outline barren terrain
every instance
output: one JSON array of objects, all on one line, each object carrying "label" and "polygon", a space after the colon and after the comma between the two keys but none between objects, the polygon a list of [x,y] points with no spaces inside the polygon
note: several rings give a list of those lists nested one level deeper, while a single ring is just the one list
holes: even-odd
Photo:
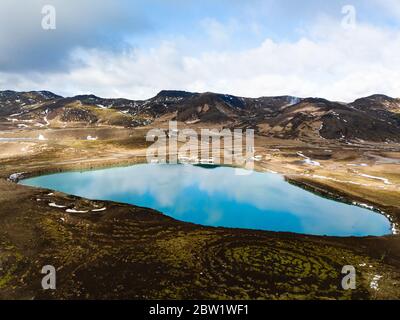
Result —
[{"label": "barren terrain", "polygon": [[[124,128],[111,125],[68,125],[64,127],[22,128],[4,121],[0,137],[0,299],[95,299],[143,299],[147,298],[190,299],[214,298],[221,299],[400,299],[400,236],[396,234],[383,237],[345,238],[320,237],[292,234],[204,227],[177,221],[152,210],[122,204],[83,199],[55,192],[22,186],[7,180],[12,174],[22,173],[26,176],[65,170],[83,170],[101,167],[144,162],[147,144],[144,137],[149,127]],[[256,170],[280,173],[293,183],[323,195],[364,206],[373,206],[391,219],[395,234],[400,222],[400,146],[395,143],[364,142],[357,145],[334,140],[318,139],[305,142],[300,139],[282,139],[257,135],[255,153],[262,158],[256,162]],[[50,264],[57,268],[57,290],[45,291],[41,289],[41,267]],[[341,270],[344,265],[355,265],[357,270],[357,290],[344,291],[341,287]],[[66,212],[66,208],[90,211],[84,214]]]}]

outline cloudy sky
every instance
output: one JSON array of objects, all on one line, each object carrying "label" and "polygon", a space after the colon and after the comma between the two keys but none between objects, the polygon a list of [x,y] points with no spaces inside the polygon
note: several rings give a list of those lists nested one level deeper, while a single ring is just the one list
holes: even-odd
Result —
[{"label": "cloudy sky", "polygon": [[[100,0],[0,0],[0,90],[49,90],[64,96],[89,93],[105,97],[149,98],[162,89],[176,89],[200,92],[211,91],[252,97],[289,94],[302,97],[315,96],[344,101],[351,101],[358,97],[376,93],[400,97],[400,0],[302,0]],[[54,30],[43,30],[42,25],[42,9],[44,5],[53,5],[56,13]]]}]

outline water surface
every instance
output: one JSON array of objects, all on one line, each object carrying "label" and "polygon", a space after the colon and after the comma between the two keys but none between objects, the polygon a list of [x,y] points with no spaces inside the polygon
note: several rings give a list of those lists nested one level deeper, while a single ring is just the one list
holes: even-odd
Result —
[{"label": "water surface", "polygon": [[323,198],[286,182],[281,175],[253,172],[247,175],[245,171],[226,167],[207,168],[188,165],[164,165],[142,164],[131,166],[81,172],[69,172],[42,176],[24,180],[22,184],[47,188],[91,199],[116,201],[156,209],[176,219],[204,225],[276,231],[286,231],[307,234],[337,236],[363,236],[370,235],[379,236],[391,233],[391,225],[386,217],[373,211]]}]

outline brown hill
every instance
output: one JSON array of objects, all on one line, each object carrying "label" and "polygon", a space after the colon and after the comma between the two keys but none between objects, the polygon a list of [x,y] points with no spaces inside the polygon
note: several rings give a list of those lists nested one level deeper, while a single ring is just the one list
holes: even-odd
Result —
[{"label": "brown hill", "polygon": [[382,95],[376,95],[358,99],[350,104],[334,102],[319,98],[310,98],[302,99],[290,96],[247,98],[215,93],[194,93],[182,91],[172,91],[164,90],[154,97],[146,100],[106,99],[91,95],[83,95],[65,98],[47,91],[29,92],[0,91],[0,118],[22,128],[49,126],[84,125],[88,126],[105,125],[130,127],[145,126],[166,115],[173,119],[190,124],[198,123],[205,126],[209,124],[219,124],[229,128],[254,128],[258,134],[289,139],[333,139],[345,141],[375,141],[379,142],[400,141],[400,100]]}]

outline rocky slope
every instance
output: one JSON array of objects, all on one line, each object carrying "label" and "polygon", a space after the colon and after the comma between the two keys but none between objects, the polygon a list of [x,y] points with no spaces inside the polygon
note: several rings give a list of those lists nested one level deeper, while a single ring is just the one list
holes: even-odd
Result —
[{"label": "rocky slope", "polygon": [[83,95],[65,98],[47,91],[29,92],[0,91],[0,121],[24,129],[35,127],[63,127],[77,125],[108,125],[128,127],[145,126],[162,117],[168,115],[168,119],[173,119],[189,124],[198,124],[206,126],[208,124],[218,124],[228,128],[251,128],[261,135],[290,139],[334,139],[349,142],[353,141],[400,142],[400,100],[382,95],[375,95],[359,99],[351,103],[334,102],[318,98],[308,98],[304,99],[288,96],[252,98],[246,98],[214,93],[195,93],[180,91],[163,91],[149,100],[106,99],[91,95]]}]

